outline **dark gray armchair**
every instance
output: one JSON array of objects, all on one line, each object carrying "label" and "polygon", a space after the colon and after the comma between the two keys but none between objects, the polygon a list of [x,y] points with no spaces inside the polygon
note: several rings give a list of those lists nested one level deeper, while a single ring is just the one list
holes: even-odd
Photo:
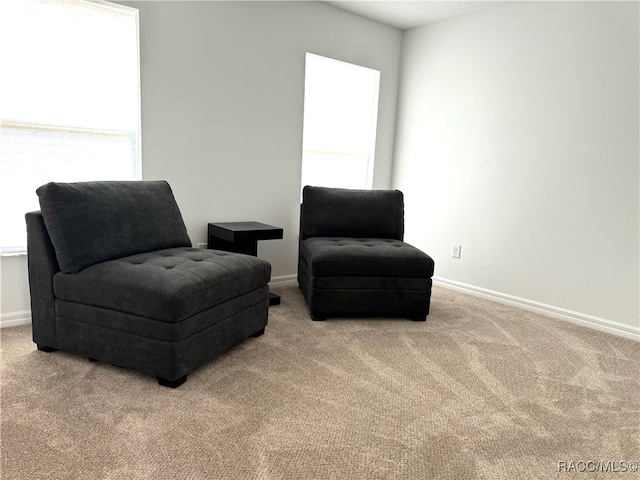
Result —
[{"label": "dark gray armchair", "polygon": [[353,190],[305,186],[303,190],[303,201],[301,206],[298,281],[313,320],[323,320],[329,317],[379,316],[408,318],[420,321],[425,320],[429,312],[434,262],[428,255],[403,241],[404,229],[404,204],[402,192],[395,190]]},{"label": "dark gray armchair", "polygon": [[268,287],[271,271],[270,263],[255,257],[220,251],[192,248],[183,220],[169,185],[163,181],[122,182],[50,183],[37,189],[42,212],[27,213],[29,283],[31,298],[33,339],[39,350],[48,352],[60,350],[140,371],[156,377],[161,385],[176,387],[185,381],[189,373],[249,337],[263,334],[268,318]]}]

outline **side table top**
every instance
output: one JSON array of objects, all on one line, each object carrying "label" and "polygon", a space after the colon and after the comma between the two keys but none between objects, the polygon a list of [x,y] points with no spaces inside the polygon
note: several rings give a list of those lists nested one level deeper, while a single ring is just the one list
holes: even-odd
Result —
[{"label": "side table top", "polygon": [[225,240],[230,242],[234,242],[252,239],[258,240],[275,239],[279,239],[283,238],[283,228],[253,221],[247,222],[230,222],[208,223],[208,234]]}]

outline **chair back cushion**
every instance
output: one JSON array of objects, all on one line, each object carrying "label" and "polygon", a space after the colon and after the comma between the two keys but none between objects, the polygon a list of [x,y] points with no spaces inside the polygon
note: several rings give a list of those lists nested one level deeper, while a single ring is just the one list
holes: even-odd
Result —
[{"label": "chair back cushion", "polygon": [[303,190],[303,202],[301,208],[301,224],[300,234],[301,240],[312,237],[385,238],[403,240],[404,228],[404,212],[403,193],[397,190],[355,190],[347,189],[305,186]]},{"label": "chair back cushion", "polygon": [[101,181],[76,183],[49,183],[37,189],[44,222],[55,250],[60,269],[66,273],[76,273],[93,264],[135,254],[167,248],[191,246],[185,225],[169,184],[164,181]]}]

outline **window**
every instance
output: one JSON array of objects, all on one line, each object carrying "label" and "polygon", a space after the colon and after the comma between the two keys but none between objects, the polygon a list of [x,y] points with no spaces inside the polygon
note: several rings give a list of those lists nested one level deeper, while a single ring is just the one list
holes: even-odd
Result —
[{"label": "window", "polygon": [[372,188],[377,119],[379,84],[379,71],[307,53],[305,75],[303,149],[301,186],[309,185],[363,189]]},{"label": "window", "polygon": [[25,212],[39,209],[35,188],[50,181],[131,180],[140,178],[140,127],[138,10],[101,1],[77,0],[0,0],[0,63],[2,70],[0,77],[0,217],[2,221],[0,232],[0,253],[24,252],[26,243]]}]

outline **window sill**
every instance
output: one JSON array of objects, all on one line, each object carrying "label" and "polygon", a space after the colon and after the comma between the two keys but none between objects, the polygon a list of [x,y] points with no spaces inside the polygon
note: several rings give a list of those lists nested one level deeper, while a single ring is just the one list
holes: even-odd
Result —
[{"label": "window sill", "polygon": [[17,252],[1,252],[0,254],[0,258],[9,257],[26,256],[28,252],[24,251],[19,251]]}]

